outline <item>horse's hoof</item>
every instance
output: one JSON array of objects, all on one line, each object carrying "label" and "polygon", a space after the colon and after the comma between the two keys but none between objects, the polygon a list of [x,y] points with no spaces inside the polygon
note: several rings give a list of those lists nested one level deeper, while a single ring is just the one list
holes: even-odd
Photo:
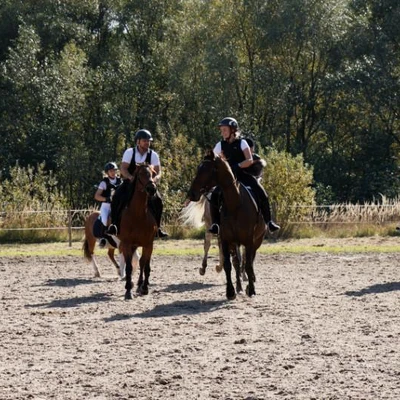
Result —
[{"label": "horse's hoof", "polygon": [[199,273],[201,276],[205,275],[205,268],[199,268]]},{"label": "horse's hoof", "polygon": [[129,291],[128,290],[125,294],[125,300],[132,300],[133,298],[132,293]]},{"label": "horse's hoof", "polygon": [[126,281],[126,276],[123,276],[121,277],[120,278],[121,281]]},{"label": "horse's hoof", "polygon": [[254,287],[251,291],[249,288],[249,284],[246,288],[246,293],[248,297],[252,297],[256,295]]},{"label": "horse's hoof", "polygon": [[146,295],[148,295],[149,291],[148,288],[144,288],[142,287],[138,289],[138,293],[143,296]]},{"label": "horse's hoof", "polygon": [[227,295],[227,298],[229,301],[237,299],[236,298],[236,293],[232,294],[234,295]]}]

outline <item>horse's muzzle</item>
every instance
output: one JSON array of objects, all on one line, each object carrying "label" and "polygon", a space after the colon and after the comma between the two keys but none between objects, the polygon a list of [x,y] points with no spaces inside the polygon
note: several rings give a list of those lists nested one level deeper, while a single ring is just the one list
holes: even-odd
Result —
[{"label": "horse's muzzle", "polygon": [[194,201],[195,202],[199,201],[201,195],[202,194],[198,192],[193,190],[194,189],[190,189],[187,195],[190,201]]}]

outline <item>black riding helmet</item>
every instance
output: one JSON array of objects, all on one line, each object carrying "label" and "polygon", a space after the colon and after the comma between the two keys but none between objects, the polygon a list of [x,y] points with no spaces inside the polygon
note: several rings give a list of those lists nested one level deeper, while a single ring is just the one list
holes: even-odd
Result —
[{"label": "black riding helmet", "polygon": [[113,169],[117,170],[118,168],[116,163],[114,162],[109,162],[105,165],[104,170],[106,173],[110,170]]},{"label": "black riding helmet", "polygon": [[146,139],[152,141],[153,141],[152,135],[151,134],[148,130],[144,129],[139,129],[135,134],[134,140],[135,144],[139,139]]},{"label": "black riding helmet", "polygon": [[229,117],[225,117],[220,121],[218,125],[219,127],[224,126],[228,126],[234,128],[235,132],[239,128],[238,123],[236,120],[236,119]]}]

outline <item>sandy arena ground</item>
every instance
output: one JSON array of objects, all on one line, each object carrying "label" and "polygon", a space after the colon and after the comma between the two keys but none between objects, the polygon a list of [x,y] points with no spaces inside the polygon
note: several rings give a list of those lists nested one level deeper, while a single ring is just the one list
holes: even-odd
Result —
[{"label": "sandy arena ground", "polygon": [[341,254],[300,254],[257,255],[256,269],[256,296],[250,300],[244,294],[229,302],[225,298],[225,275],[214,270],[216,258],[212,257],[205,277],[198,274],[201,257],[157,256],[153,257],[150,293],[146,296],[124,301],[124,282],[119,281],[113,267],[101,256],[102,278],[93,278],[92,268],[80,257],[0,257],[0,399],[70,400],[79,399],[247,399],[400,399],[400,261],[397,253]]}]

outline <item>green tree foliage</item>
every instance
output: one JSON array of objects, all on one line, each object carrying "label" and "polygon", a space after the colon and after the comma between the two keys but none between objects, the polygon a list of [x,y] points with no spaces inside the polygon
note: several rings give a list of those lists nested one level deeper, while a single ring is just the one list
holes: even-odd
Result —
[{"label": "green tree foliage", "polygon": [[337,201],[366,201],[383,195],[391,197],[398,192],[400,184],[398,176],[400,142],[399,111],[399,6],[395,0],[340,1],[306,0],[211,0],[207,1],[153,0],[53,0],[16,2],[5,0],[0,5],[0,165],[4,177],[10,176],[10,169],[17,160],[22,168],[44,162],[47,169],[53,171],[70,205],[75,208],[85,207],[93,201],[93,185],[98,183],[104,163],[112,160],[120,162],[123,151],[132,145],[133,135],[138,128],[147,128],[153,133],[155,149],[160,153],[163,167],[162,191],[168,208],[176,207],[190,180],[191,170],[206,147],[213,146],[220,136],[216,127],[218,120],[229,115],[237,118],[244,133],[253,136],[263,149],[270,145],[275,151],[302,156],[305,163],[311,165],[318,199]]}]

